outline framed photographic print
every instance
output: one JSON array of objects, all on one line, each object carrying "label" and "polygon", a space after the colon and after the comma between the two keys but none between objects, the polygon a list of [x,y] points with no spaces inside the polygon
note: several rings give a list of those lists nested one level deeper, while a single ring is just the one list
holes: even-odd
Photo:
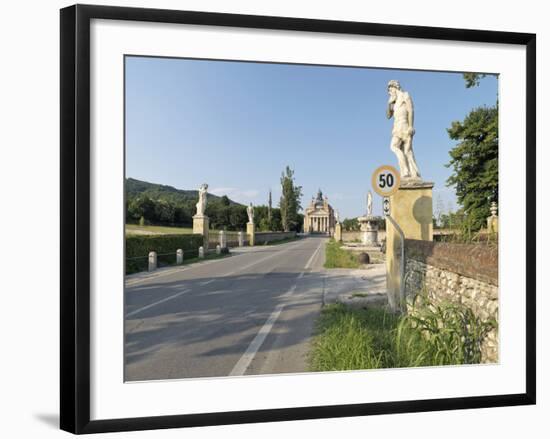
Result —
[{"label": "framed photographic print", "polygon": [[74,433],[85,433],[535,404],[535,34],[180,11],[76,5],[61,10],[61,428]]}]

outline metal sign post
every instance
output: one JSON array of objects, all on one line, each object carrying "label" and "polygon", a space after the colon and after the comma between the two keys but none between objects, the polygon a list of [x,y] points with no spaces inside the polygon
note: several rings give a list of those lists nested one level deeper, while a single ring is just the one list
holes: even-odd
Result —
[{"label": "metal sign post", "polygon": [[383,209],[384,215],[390,222],[392,224],[399,234],[401,243],[401,253],[400,276],[400,308],[402,312],[405,312],[405,246],[405,237],[403,232],[401,228],[391,215],[391,206],[389,197],[383,197]]}]

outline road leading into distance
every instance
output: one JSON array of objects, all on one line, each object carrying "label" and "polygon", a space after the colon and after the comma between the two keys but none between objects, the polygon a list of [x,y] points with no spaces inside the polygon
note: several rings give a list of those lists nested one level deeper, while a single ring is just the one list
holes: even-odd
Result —
[{"label": "road leading into distance", "polygon": [[306,359],[315,319],[319,314],[323,299],[323,272],[325,237],[309,237],[280,245],[235,249],[231,257],[160,271],[150,275],[127,278],[125,293],[125,380],[129,381],[303,372],[307,371]]}]

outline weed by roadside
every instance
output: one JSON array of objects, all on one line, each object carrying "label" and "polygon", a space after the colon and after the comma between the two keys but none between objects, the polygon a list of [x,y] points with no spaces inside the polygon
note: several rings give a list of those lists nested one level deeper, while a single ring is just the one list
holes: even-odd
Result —
[{"label": "weed by roadside", "polygon": [[446,304],[437,306],[425,302],[416,304],[416,308],[407,316],[396,315],[384,308],[376,307],[361,309],[351,309],[341,304],[328,305],[323,310],[317,322],[315,336],[309,358],[311,371],[330,371],[367,369],[468,364],[476,364],[481,362],[481,343],[488,333],[497,323],[492,321],[482,321],[468,308],[462,305]]}]

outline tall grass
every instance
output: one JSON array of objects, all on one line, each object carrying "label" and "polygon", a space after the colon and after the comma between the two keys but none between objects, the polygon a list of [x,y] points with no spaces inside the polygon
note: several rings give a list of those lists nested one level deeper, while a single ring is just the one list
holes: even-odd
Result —
[{"label": "tall grass", "polygon": [[435,307],[424,302],[418,303],[412,313],[406,316],[399,316],[381,308],[350,309],[340,304],[329,305],[324,308],[317,323],[315,336],[309,358],[311,371],[359,370],[366,369],[466,364],[481,363],[481,344],[486,335],[494,326],[496,322],[484,322],[477,318],[470,309],[460,305],[447,304]]},{"label": "tall grass", "polygon": [[326,245],[325,252],[325,261],[324,268],[356,268],[360,267],[357,255],[349,251],[342,249],[342,244],[338,242],[331,238]]}]

